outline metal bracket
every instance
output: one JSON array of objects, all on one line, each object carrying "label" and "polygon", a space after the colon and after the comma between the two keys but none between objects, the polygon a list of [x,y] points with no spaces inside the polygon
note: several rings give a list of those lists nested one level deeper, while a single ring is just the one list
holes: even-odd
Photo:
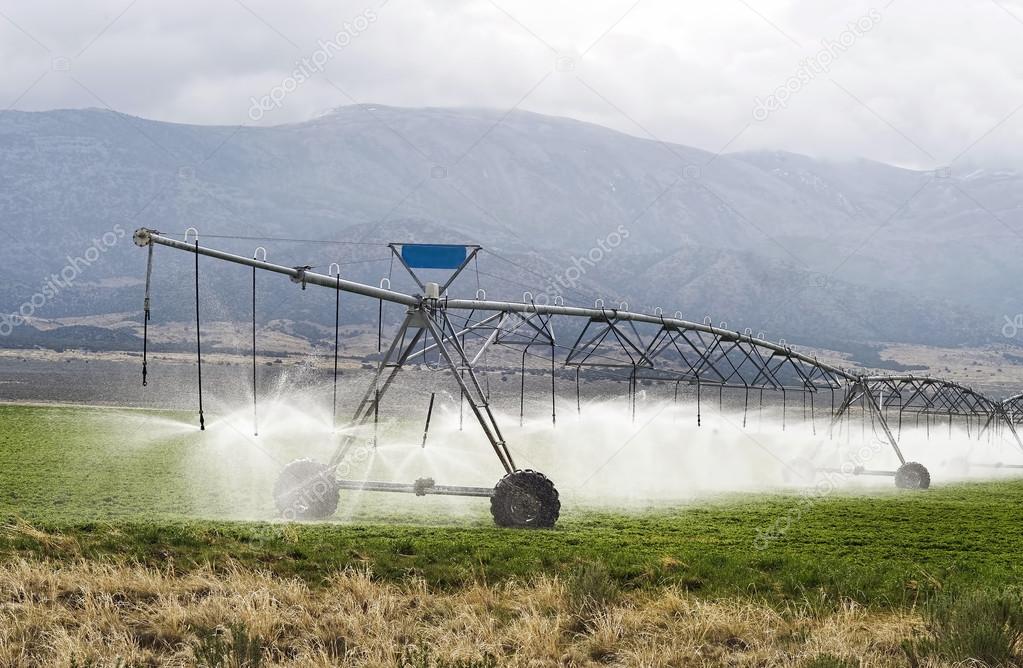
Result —
[{"label": "metal bracket", "polygon": [[293,267],[296,273],[291,279],[293,283],[300,284],[302,290],[306,290],[307,284],[307,280],[306,273],[313,268],[311,265],[306,265],[302,266],[297,266]]}]

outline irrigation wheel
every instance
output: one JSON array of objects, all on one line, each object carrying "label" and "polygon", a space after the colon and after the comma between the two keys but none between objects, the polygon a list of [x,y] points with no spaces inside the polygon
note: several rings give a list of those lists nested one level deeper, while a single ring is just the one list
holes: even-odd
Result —
[{"label": "irrigation wheel", "polygon": [[898,468],[895,475],[895,483],[898,488],[903,489],[928,489],[931,481],[929,472],[922,464],[915,462],[907,462]]},{"label": "irrigation wheel", "polygon": [[541,473],[529,469],[515,471],[504,476],[497,484],[491,500],[491,512],[497,526],[520,528],[552,528],[559,517],[561,506],[558,493],[551,481]]},{"label": "irrigation wheel", "polygon": [[333,473],[328,466],[311,459],[299,459],[288,464],[282,471],[275,484],[273,493],[277,509],[286,520],[310,520],[327,518],[336,512],[339,502],[339,490]]}]

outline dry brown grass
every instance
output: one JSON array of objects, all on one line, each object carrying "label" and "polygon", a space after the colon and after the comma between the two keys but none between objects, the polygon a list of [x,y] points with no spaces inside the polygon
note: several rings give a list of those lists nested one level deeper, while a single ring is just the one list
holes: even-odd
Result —
[{"label": "dry brown grass", "polygon": [[431,592],[420,579],[411,578],[401,585],[380,583],[364,572],[339,571],[320,587],[240,569],[223,576],[202,570],[182,576],[137,566],[80,563],[69,566],[19,560],[0,565],[0,666],[103,665],[196,665],[212,646],[232,647],[232,635],[248,636],[262,665],[307,666],[397,666],[404,649],[411,645],[430,650],[430,666],[448,665],[443,661],[480,660],[488,653],[497,659],[496,665],[527,666],[801,666],[823,654],[861,660],[868,666],[908,666],[899,643],[922,623],[915,615],[896,612],[872,612],[851,604],[824,612],[809,604],[779,611],[758,603],[738,600],[706,601],[674,588],[623,596],[596,605],[578,606],[565,583],[545,577],[529,583],[469,586],[456,592]]}]

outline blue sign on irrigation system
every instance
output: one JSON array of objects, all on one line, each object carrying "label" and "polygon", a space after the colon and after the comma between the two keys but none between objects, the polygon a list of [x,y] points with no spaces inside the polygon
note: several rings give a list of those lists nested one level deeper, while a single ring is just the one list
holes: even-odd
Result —
[{"label": "blue sign on irrigation system", "polygon": [[463,245],[431,244],[407,244],[402,246],[401,253],[402,258],[409,267],[423,269],[458,269],[466,259],[468,251],[467,247]]}]

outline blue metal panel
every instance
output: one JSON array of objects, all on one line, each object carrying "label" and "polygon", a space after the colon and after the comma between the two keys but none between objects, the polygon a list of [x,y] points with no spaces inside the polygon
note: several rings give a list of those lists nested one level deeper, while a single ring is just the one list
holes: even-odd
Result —
[{"label": "blue metal panel", "polygon": [[411,268],[428,269],[457,269],[465,260],[467,256],[467,247],[462,245],[424,244],[404,244],[401,249],[401,255],[403,259]]}]

